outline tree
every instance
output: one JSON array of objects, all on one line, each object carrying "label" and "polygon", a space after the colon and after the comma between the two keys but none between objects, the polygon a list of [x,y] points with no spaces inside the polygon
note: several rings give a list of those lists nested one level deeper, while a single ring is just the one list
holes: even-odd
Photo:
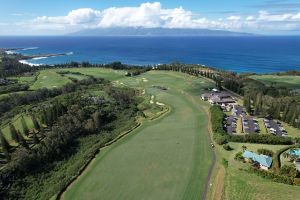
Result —
[{"label": "tree", "polygon": [[7,159],[9,159],[9,154],[11,147],[6,139],[3,135],[2,131],[0,129],[0,141],[2,148],[3,151]]},{"label": "tree", "polygon": [[14,125],[11,123],[9,125],[10,135],[11,133],[11,137],[17,144],[19,141],[18,134],[16,129]]},{"label": "tree", "polygon": [[21,121],[23,132],[26,136],[29,134],[29,129],[25,120],[23,116],[21,117]]},{"label": "tree", "polygon": [[20,145],[28,149],[29,149],[29,147],[26,141],[23,136],[20,132],[21,131],[17,131],[18,140]]},{"label": "tree", "polygon": [[93,118],[94,124],[97,130],[98,129],[99,130],[101,126],[101,117],[99,111],[97,111],[93,114]]},{"label": "tree", "polygon": [[255,106],[254,114],[257,115],[259,115],[261,113],[262,109],[262,93],[258,93],[256,97]]},{"label": "tree", "polygon": [[88,119],[85,125],[85,130],[89,132],[90,133],[91,133],[95,132],[96,128],[95,124],[93,119]]},{"label": "tree", "polygon": [[33,132],[33,140],[34,144],[38,144],[40,141],[38,137],[37,136],[36,132]]},{"label": "tree", "polygon": [[250,95],[249,97],[248,95],[244,97],[244,105],[246,109],[247,112],[250,113],[251,113],[251,104]]},{"label": "tree", "polygon": [[40,130],[40,126],[36,118],[32,113],[31,115],[31,119],[33,123],[34,127],[36,130]]}]

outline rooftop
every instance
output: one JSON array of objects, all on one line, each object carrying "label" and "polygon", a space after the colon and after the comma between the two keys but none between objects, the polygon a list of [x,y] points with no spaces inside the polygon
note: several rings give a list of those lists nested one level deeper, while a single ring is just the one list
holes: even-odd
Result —
[{"label": "rooftop", "polygon": [[271,168],[272,161],[272,157],[271,157],[264,155],[259,155],[250,151],[246,151],[243,153],[243,157],[245,158],[249,158],[256,162],[260,163],[260,164],[269,168],[270,166]]}]

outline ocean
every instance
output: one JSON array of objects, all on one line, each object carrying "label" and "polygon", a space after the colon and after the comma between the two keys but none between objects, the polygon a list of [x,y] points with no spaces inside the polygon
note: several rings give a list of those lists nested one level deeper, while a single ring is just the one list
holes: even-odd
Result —
[{"label": "ocean", "polygon": [[122,63],[140,65],[149,65],[176,62],[195,64],[200,64],[237,72],[244,72],[267,73],[291,70],[300,70],[300,37],[296,36],[258,37],[74,37],[70,36],[42,37],[35,37],[0,37],[0,48],[27,48],[18,52],[26,55],[47,54],[67,53],[67,56],[62,56],[47,58],[40,58],[27,61],[36,64],[52,64],[65,63],[73,61],[81,62],[86,61],[93,63],[109,63],[115,61],[121,61]]}]

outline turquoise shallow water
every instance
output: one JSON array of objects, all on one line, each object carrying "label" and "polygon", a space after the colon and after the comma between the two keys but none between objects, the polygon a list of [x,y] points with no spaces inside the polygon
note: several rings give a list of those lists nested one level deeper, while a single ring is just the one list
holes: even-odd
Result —
[{"label": "turquoise shallow water", "polygon": [[51,64],[64,63],[72,61],[88,61],[94,63],[107,63],[115,61],[119,61],[129,64],[137,64],[141,65],[166,63],[175,62],[202,64],[219,68],[240,72],[254,72],[259,73],[274,72],[290,70],[300,70],[300,37],[74,37],[66,36],[64,37],[0,37],[0,47],[20,47],[28,49],[19,52],[25,54],[56,53],[68,53],[68,55],[64,56],[31,60],[30,62],[38,64]]}]

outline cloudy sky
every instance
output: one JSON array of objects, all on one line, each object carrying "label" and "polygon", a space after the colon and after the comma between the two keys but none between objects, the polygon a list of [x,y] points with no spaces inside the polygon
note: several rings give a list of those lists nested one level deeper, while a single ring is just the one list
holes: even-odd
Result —
[{"label": "cloudy sky", "polygon": [[124,0],[34,0],[0,0],[0,35],[58,35],[65,34],[88,28],[132,27],[140,27],[151,28],[155,27],[170,28],[200,28],[246,32],[270,35],[300,35],[300,0],[180,0],[162,0],[158,1]]}]

